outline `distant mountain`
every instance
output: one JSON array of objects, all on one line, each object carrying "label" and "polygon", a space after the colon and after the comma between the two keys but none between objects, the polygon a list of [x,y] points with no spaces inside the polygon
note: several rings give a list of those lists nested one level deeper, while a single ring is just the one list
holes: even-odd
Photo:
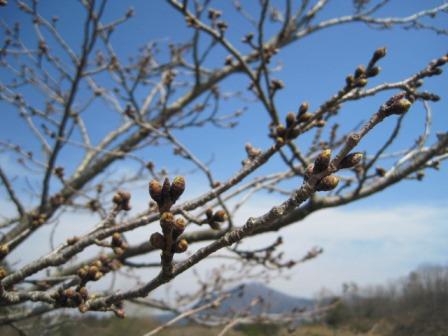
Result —
[{"label": "distant mountain", "polygon": [[[238,313],[248,312],[252,315],[257,315],[261,313],[270,314],[276,314],[289,313],[294,310],[298,310],[310,308],[314,305],[314,301],[308,299],[291,296],[268,287],[263,284],[255,282],[251,282],[237,287],[229,291],[230,297],[223,301],[218,308],[203,312],[206,313],[221,316]],[[202,305],[205,302],[199,302],[196,306]],[[259,302],[256,304],[252,304],[255,300]]]}]

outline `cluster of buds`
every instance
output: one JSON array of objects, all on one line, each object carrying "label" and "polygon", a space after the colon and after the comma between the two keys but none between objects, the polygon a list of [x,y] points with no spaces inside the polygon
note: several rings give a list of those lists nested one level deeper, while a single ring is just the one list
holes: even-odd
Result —
[{"label": "cluster of buds", "polygon": [[[306,123],[312,119],[313,115],[312,113],[308,112],[309,108],[309,103],[305,102],[300,105],[297,113],[290,112],[286,114],[285,121],[285,125],[281,124],[277,125],[274,132],[273,137],[275,137],[277,143],[281,145],[285,143],[289,139],[295,138],[298,134],[299,130],[296,126],[302,123]],[[321,127],[325,125],[325,120],[317,120],[315,126]]]},{"label": "cluster of buds", "polygon": [[157,249],[161,249],[166,259],[170,259],[173,253],[181,253],[186,251],[188,247],[188,242],[184,239],[178,239],[184,231],[186,226],[185,220],[182,218],[175,218],[173,214],[170,210],[171,208],[183,193],[185,189],[185,179],[181,176],[176,176],[171,184],[168,178],[165,178],[162,186],[158,180],[152,180],[149,184],[149,192],[151,197],[157,204],[160,215],[161,213],[160,224],[162,230],[162,234],[158,232],[154,233],[150,236],[150,242],[153,247]]},{"label": "cluster of buds", "polygon": [[151,197],[157,204],[159,208],[159,212],[161,213],[169,211],[171,207],[179,198],[185,190],[185,180],[182,176],[178,176],[174,178],[172,183],[170,183],[169,179],[165,178],[163,185],[157,180],[152,180],[149,184],[149,193]]},{"label": "cluster of buds", "polygon": [[59,288],[57,292],[52,296],[55,301],[55,305],[62,307],[80,307],[89,297],[88,290],[84,287],[80,287],[75,290],[71,288],[65,289]]},{"label": "cluster of buds", "polygon": [[99,259],[94,261],[88,265],[85,265],[78,270],[77,274],[81,280],[81,286],[83,286],[89,281],[97,281],[103,277],[108,272],[116,270],[121,267],[121,263],[116,259],[110,259],[106,256],[101,256]]},{"label": "cluster of buds", "polygon": [[114,195],[112,200],[117,210],[121,210],[128,211],[132,208],[131,207],[129,203],[131,198],[131,194],[129,192],[121,191],[116,191],[118,192]]},{"label": "cluster of buds", "polygon": [[393,96],[384,104],[380,108],[379,113],[384,117],[386,117],[394,114],[397,115],[401,115],[405,113],[409,110],[411,106],[414,101],[413,97],[404,92],[402,92]]},{"label": "cluster of buds", "polygon": [[[310,164],[305,171],[304,180],[307,181],[309,180],[311,176],[325,172],[329,167],[331,161],[331,157],[332,151],[329,149],[325,149],[318,155],[313,164]],[[336,188],[339,182],[339,177],[331,174],[324,177],[319,180],[316,186],[316,191],[330,191]],[[343,169],[356,167],[363,159],[363,154],[359,152],[355,152],[347,155],[340,161],[338,169]]]},{"label": "cluster of buds", "polygon": [[164,212],[161,216],[160,220],[160,224],[162,229],[162,234],[158,232],[154,233],[150,236],[150,242],[153,247],[157,249],[160,249],[169,253],[181,253],[185,252],[188,248],[188,242],[184,239],[178,239],[184,231],[186,226],[185,220],[180,217],[175,219],[174,216],[171,212]]},{"label": "cluster of buds", "polygon": [[252,144],[248,143],[245,145],[245,149],[247,154],[247,159],[246,159],[242,161],[242,165],[244,166],[252,161],[258,157],[262,152],[259,148],[255,148]]},{"label": "cluster of buds", "polygon": [[45,214],[41,213],[34,213],[30,215],[30,221],[31,227],[35,228],[40,226],[44,224],[46,220],[47,216]]},{"label": "cluster of buds", "polygon": [[366,68],[362,65],[358,66],[353,74],[346,77],[346,89],[360,88],[366,86],[368,82],[368,78],[375,77],[381,72],[381,68],[375,64],[386,55],[386,48],[378,48],[374,53],[371,58]]},{"label": "cluster of buds", "polygon": [[435,60],[434,60],[430,63],[428,68],[430,73],[429,74],[430,76],[439,75],[443,73],[442,66],[443,66],[448,63],[448,54],[445,55]]},{"label": "cluster of buds", "polygon": [[128,245],[124,240],[121,234],[117,232],[116,232],[112,235],[111,244],[112,249],[113,247],[113,251],[117,256],[121,256],[128,247]]},{"label": "cluster of buds", "polygon": [[226,214],[224,210],[219,210],[213,213],[213,210],[209,208],[209,209],[206,210],[206,223],[208,223],[212,229],[216,230],[220,230],[220,224],[224,222],[225,222],[226,218],[227,218]]}]

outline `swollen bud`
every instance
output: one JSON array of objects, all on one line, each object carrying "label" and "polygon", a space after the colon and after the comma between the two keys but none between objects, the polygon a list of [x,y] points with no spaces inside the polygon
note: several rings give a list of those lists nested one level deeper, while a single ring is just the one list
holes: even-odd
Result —
[{"label": "swollen bud", "polygon": [[329,149],[325,149],[319,154],[314,163],[313,173],[316,174],[322,172],[327,169],[331,159],[331,150]]},{"label": "swollen bud", "polygon": [[149,192],[151,197],[156,203],[160,203],[162,199],[162,187],[160,183],[156,180],[152,180],[149,184]]},{"label": "swollen bud", "polygon": [[286,127],[289,128],[293,127],[295,125],[296,121],[296,117],[294,113],[293,112],[289,112],[286,116]]},{"label": "swollen bud", "polygon": [[172,202],[176,202],[177,199],[181,196],[185,189],[185,181],[184,177],[180,176],[176,176],[173,181],[170,188],[170,194]]},{"label": "swollen bud", "polygon": [[182,239],[178,241],[175,247],[175,248],[174,252],[178,253],[182,253],[186,251],[188,248],[188,242],[184,239]]},{"label": "swollen bud", "polygon": [[303,115],[308,112],[309,108],[309,103],[305,102],[304,102],[300,105],[297,116],[299,118]]},{"label": "swollen bud", "polygon": [[413,103],[406,97],[406,93],[402,92],[391,97],[386,103],[381,106],[381,110],[384,115],[387,116],[394,114],[400,115],[406,113],[409,109]]},{"label": "swollen bud", "polygon": [[337,176],[333,175],[328,175],[320,180],[316,187],[316,190],[319,191],[328,191],[333,190],[337,186],[339,182],[339,178]]},{"label": "swollen bud", "polygon": [[351,168],[355,166],[359,163],[360,163],[363,157],[363,154],[359,152],[355,152],[357,153],[352,153],[343,158],[340,163],[339,166],[340,169],[349,168]]},{"label": "swollen bud", "polygon": [[374,53],[372,57],[372,63],[374,63],[385,56],[387,51],[385,47],[381,48],[378,48]]},{"label": "swollen bud", "polygon": [[161,215],[160,220],[160,224],[162,229],[164,233],[167,232],[171,231],[174,225],[174,217],[172,213],[170,212],[165,212]]},{"label": "swollen bud", "polygon": [[0,245],[0,258],[2,258],[6,256],[9,252],[9,248],[8,245],[4,244],[2,245]]},{"label": "swollen bud", "polygon": [[215,213],[213,216],[212,221],[217,222],[224,222],[227,216],[224,210],[220,210],[216,212]]},{"label": "swollen bud", "polygon": [[150,242],[151,246],[157,249],[161,249],[163,250],[165,246],[165,240],[163,236],[158,232],[154,233],[150,236]]}]

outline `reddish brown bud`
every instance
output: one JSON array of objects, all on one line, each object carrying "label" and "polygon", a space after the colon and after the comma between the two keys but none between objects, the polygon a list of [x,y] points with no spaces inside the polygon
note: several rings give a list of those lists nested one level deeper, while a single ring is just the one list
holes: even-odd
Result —
[{"label": "reddish brown bud", "polygon": [[165,240],[163,236],[163,235],[158,232],[154,232],[150,237],[150,243],[152,247],[158,249],[162,249],[162,251],[165,247]]},{"label": "reddish brown bud", "polygon": [[226,220],[227,216],[225,211],[224,210],[220,210],[216,212],[215,213],[212,218],[212,221],[217,222],[224,222]]},{"label": "reddish brown bud", "polygon": [[317,185],[316,188],[317,191],[328,191],[333,190],[337,186],[339,182],[339,178],[337,176],[333,175],[329,175],[321,179]]},{"label": "reddish brown bud", "polygon": [[339,166],[340,169],[349,168],[351,168],[360,163],[363,157],[363,153],[357,152],[356,153],[352,153],[343,158],[340,163]]},{"label": "reddish brown bud", "polygon": [[151,180],[149,184],[149,192],[151,197],[156,203],[160,203],[162,199],[162,187],[160,183],[156,180]]},{"label": "reddish brown bud", "polygon": [[207,217],[207,219],[211,220],[210,219],[212,218],[213,214],[213,210],[210,208],[208,208],[205,213]]}]

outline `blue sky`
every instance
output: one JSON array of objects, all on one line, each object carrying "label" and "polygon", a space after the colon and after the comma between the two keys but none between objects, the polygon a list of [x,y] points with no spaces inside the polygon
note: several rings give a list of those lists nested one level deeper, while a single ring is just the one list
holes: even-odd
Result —
[{"label": "blue sky", "polygon": [[[448,216],[444,209],[448,203],[446,192],[446,162],[438,173],[429,169],[423,182],[406,181],[383,192],[340,209],[336,213],[341,222],[334,229],[325,227],[312,234],[295,227],[293,232],[303,233],[308,240],[299,240],[305,245],[322,245],[329,252],[321,258],[328,264],[320,265],[318,260],[314,266],[303,266],[312,274],[308,267],[317,267],[315,272],[325,272],[325,268],[345,260],[338,269],[356,269],[356,265],[374,260],[384,266],[379,272],[379,280],[401,275],[423,262],[443,262],[447,251],[441,242],[441,237],[448,238],[448,228],[443,219]],[[369,87],[383,82],[401,80],[422,68],[431,60],[447,52],[447,38],[428,31],[406,31],[399,28],[388,30],[373,30],[361,24],[351,24],[329,29],[310,36],[284,49],[272,62],[282,64],[282,70],[274,75],[285,82],[286,88],[277,94],[276,101],[281,115],[294,110],[305,99],[314,108],[333,94],[343,85],[345,77],[360,64],[366,64],[375,48],[384,46],[388,47],[388,56],[380,62],[382,73],[370,82]],[[211,167],[219,180],[227,178],[240,168],[241,160],[245,158],[244,143],[249,142],[265,149],[271,142],[266,136],[269,120],[266,112],[256,103],[245,103],[238,100],[223,102],[219,113],[226,114],[247,105],[247,111],[234,131],[207,127],[179,132],[175,134],[204,161],[214,158]],[[162,56],[166,54],[166,43],[179,43],[192,35],[180,14],[174,11],[163,1],[110,1],[104,21],[116,19],[133,5],[136,16],[115,33],[112,41],[121,59],[134,55],[139,47],[151,40],[159,41]],[[58,25],[67,41],[75,48],[79,48],[82,22],[82,12],[78,1],[50,1],[42,1],[41,12],[46,16],[58,15],[60,19]],[[27,148],[37,152],[39,148],[12,108],[0,102],[1,116],[0,130],[1,138],[17,141]],[[390,94],[390,92],[360,102],[346,104],[341,111],[342,129],[348,130],[369,117]],[[374,213],[382,213],[385,217],[377,220],[385,220],[392,227],[396,222],[402,231],[407,229],[406,222],[410,222],[408,239],[396,240],[400,232],[392,229],[390,235],[383,222],[377,225],[384,229],[384,235],[371,235],[367,229],[360,227],[346,229],[343,222],[349,220],[354,221]],[[223,18],[229,22],[228,38],[238,47],[248,50],[240,41],[241,36],[251,30],[250,26],[233,11],[229,0],[212,1],[212,6],[223,10]],[[423,130],[424,112],[422,104],[416,104],[405,119],[403,133],[391,150],[409,147]],[[86,116],[88,124],[92,126],[92,138],[97,139],[117,124],[118,117],[110,113],[105,105],[97,104]],[[405,16],[421,9],[440,5],[442,1],[395,0],[380,13],[395,16]],[[171,148],[164,147],[157,149],[143,150],[138,154],[155,162],[158,167],[168,167],[174,170],[180,167],[191,167],[180,159],[171,156]],[[395,125],[391,119],[364,139],[358,149],[369,152],[380,146],[385,140],[385,134]],[[12,5],[0,10],[0,18],[9,24],[19,19],[23,26],[25,42],[32,45],[35,41],[31,27]],[[448,105],[445,98],[433,105],[433,132],[448,130]],[[334,1],[318,16],[323,19],[349,13],[351,1]],[[427,80],[425,88],[447,98],[446,75]],[[242,75],[223,82],[222,91],[245,90],[249,82]],[[254,212],[265,212],[274,202],[283,200],[262,194],[258,200],[258,207],[249,206]],[[69,170],[75,166],[81,155],[77,149],[63,152],[61,159]],[[199,194],[206,179],[200,176],[188,177],[192,189],[189,195]],[[254,175],[278,171],[282,166],[281,160],[276,158]],[[209,63],[210,67],[221,66],[227,53],[217,49]],[[351,235],[331,239],[331,231],[366,233],[366,239]],[[12,170],[17,168],[13,158],[1,154],[0,163]],[[135,168],[131,162],[123,162],[112,167],[120,172]],[[347,276],[366,282],[367,272],[347,272]],[[259,11],[257,1],[248,1],[247,10],[255,16]],[[42,98],[30,91],[31,98],[38,104],[42,104]],[[406,250],[396,259],[387,256],[394,251]],[[306,148],[310,138],[297,140],[298,145]],[[330,282],[339,286],[344,277],[337,276]],[[442,18],[438,17],[432,20],[447,28]],[[9,79],[8,75],[0,69],[0,78]],[[309,295],[315,289],[308,286],[309,290],[300,294]],[[356,214],[342,217],[344,212]],[[371,219],[367,227],[376,225]],[[31,182],[40,183],[37,176]],[[141,100],[146,92],[141,89]],[[404,214],[415,214],[417,219]],[[427,211],[426,217],[421,215],[422,211]],[[279,281],[278,287],[286,286]],[[423,247],[427,253],[420,254]],[[282,5],[283,1],[272,1]]]}]

